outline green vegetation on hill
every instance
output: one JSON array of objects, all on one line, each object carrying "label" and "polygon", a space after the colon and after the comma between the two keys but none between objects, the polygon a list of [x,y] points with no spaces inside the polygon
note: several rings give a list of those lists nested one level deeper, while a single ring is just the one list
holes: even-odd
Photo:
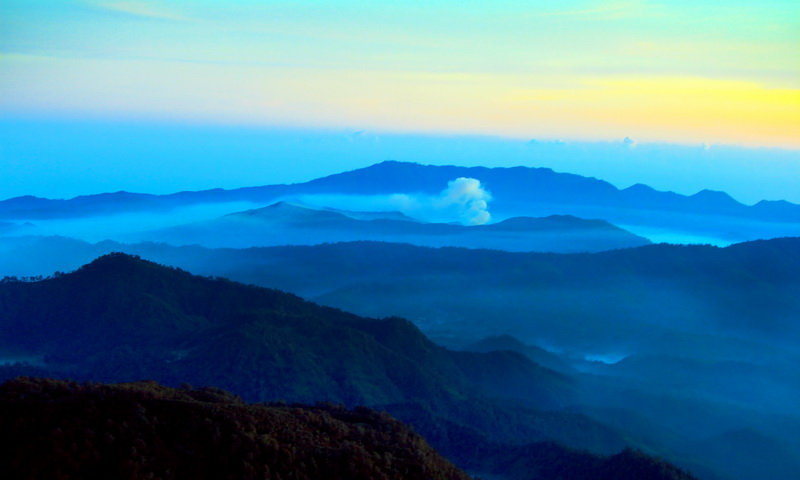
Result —
[{"label": "green vegetation on hill", "polygon": [[[109,254],[72,273],[36,282],[7,282],[0,284],[0,346],[12,347],[45,357],[48,363],[70,366],[74,370],[89,372],[101,379],[155,378],[172,383],[184,381],[226,387],[254,402],[279,398],[304,402],[323,400],[341,402],[349,405],[394,403],[412,401],[443,405],[480,393],[495,394],[518,399],[535,399],[536,406],[553,406],[568,400],[571,391],[569,380],[518,355],[453,352],[433,344],[412,323],[395,317],[379,320],[360,317],[335,309],[322,307],[283,292],[238,284],[227,280],[199,277],[122,254]],[[524,378],[531,386],[522,391],[515,386]]]},{"label": "green vegetation on hill", "polygon": [[[568,403],[574,394],[574,382],[569,376],[546,369],[515,352],[472,353],[451,351],[432,343],[410,322],[397,318],[369,319],[313,304],[283,292],[201,277],[122,254],[109,254],[74,272],[35,282],[8,280],[0,283],[0,347],[12,347],[42,358],[41,365],[8,365],[0,368],[0,376],[31,374],[111,382],[151,379],[173,386],[183,382],[225,388],[250,401],[339,402],[351,406],[363,404],[384,409],[406,422],[459,463],[470,460],[460,453],[478,447],[506,455],[513,450],[527,457],[529,450],[505,449],[549,440],[602,453],[615,453],[628,444],[622,434],[578,413],[544,410]],[[595,457],[558,446],[567,456]],[[580,479],[593,479],[590,469]],[[441,435],[442,428],[455,434]]]},{"label": "green vegetation on hill", "polygon": [[466,480],[470,478],[440,456],[417,434],[388,415],[363,408],[348,410],[342,407],[243,403],[238,397],[217,389],[171,389],[149,382],[113,385],[81,384],[45,379],[22,378],[0,385],[0,469],[5,479],[105,480],[110,479],[201,479],[386,480]]}]

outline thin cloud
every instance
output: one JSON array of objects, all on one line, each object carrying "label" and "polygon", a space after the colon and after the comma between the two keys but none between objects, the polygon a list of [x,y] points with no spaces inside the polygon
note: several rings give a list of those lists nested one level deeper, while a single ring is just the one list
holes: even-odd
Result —
[{"label": "thin cloud", "polygon": [[588,8],[580,9],[547,12],[540,14],[543,16],[565,16],[582,17],[584,16],[612,18],[618,18],[641,12],[644,6],[644,1],[629,1],[627,2],[611,2],[599,4],[598,6]]},{"label": "thin cloud", "polygon": [[177,21],[187,21],[188,18],[174,11],[155,4],[151,2],[135,1],[102,1],[100,2],[91,2],[91,5],[112,12],[143,18],[164,20]]}]

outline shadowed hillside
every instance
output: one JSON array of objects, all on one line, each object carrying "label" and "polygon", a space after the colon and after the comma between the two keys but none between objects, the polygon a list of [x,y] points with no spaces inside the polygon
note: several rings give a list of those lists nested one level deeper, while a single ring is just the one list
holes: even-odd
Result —
[{"label": "shadowed hillside", "polygon": [[[795,398],[800,387],[795,370],[800,354],[797,350],[800,276],[800,242],[791,238],[737,244],[729,247],[657,245],[597,254],[558,255],[447,248],[433,249],[404,245],[366,242],[305,247],[260,248],[240,250],[158,245],[89,244],[61,239],[0,239],[8,272],[19,272],[19,261],[41,273],[70,268],[108,251],[121,249],[204,274],[218,275],[293,292],[369,316],[403,315],[444,345],[481,351],[512,350],[578,381],[578,401],[580,411],[621,432],[634,432],[656,451],[673,458],[690,458],[680,465],[706,464],[723,478],[752,479],[751,471],[770,472],[780,476],[795,470],[800,424]],[[560,382],[524,382],[535,371],[506,354],[485,365],[494,370],[474,370],[483,392],[535,399],[536,408],[554,405],[541,400],[564,398]],[[525,434],[527,439],[545,440],[559,434],[559,441],[578,447],[596,449],[598,445],[625,445],[604,434],[589,439],[572,420],[560,419]],[[531,425],[532,416],[506,416],[502,422],[482,422],[492,416],[485,413],[460,415],[459,423],[482,427],[506,441],[521,439],[509,425]],[[728,442],[730,432],[753,431],[777,445],[776,449],[743,449],[744,442]],[[510,333],[522,343],[497,337],[473,346],[475,340]],[[131,365],[121,360],[120,371],[128,371]],[[98,362],[99,371],[108,368],[106,363]],[[721,438],[727,447],[715,446]]]},{"label": "shadowed hillside", "polygon": [[[568,401],[571,387],[567,377],[536,365],[520,355],[454,353],[432,343],[408,321],[396,318],[378,320],[359,317],[336,309],[322,307],[283,292],[238,284],[227,280],[202,278],[122,254],[109,254],[72,273],[34,283],[11,281],[0,284],[1,325],[0,344],[42,356],[50,363],[80,368],[102,378],[133,378],[146,373],[174,383],[188,379],[194,383],[224,386],[252,400],[282,398],[293,401],[331,400],[351,405],[420,401],[434,403],[454,401],[476,391],[513,398],[535,398],[538,406],[552,406]],[[520,392],[518,374],[526,377],[531,388]],[[490,374],[471,368],[478,362]]]},{"label": "shadowed hillside", "polygon": [[[109,254],[72,273],[34,282],[7,280],[0,284],[0,346],[41,360],[35,365],[18,363],[0,367],[0,374],[6,378],[21,374],[108,381],[131,381],[148,377],[174,386],[185,382],[222,387],[251,400],[334,401],[350,405],[365,404],[386,409],[413,426],[457,462],[467,461],[469,457],[459,454],[464,436],[438,435],[442,427],[471,431],[469,447],[524,445],[548,440],[607,454],[617,452],[630,442],[619,432],[578,413],[544,410],[569,403],[577,391],[573,378],[537,365],[517,352],[456,353],[433,344],[409,322],[395,318],[374,320],[315,305],[290,294],[216,279],[201,278],[123,254]],[[580,457],[594,457],[582,451]]]},{"label": "shadowed hillside", "polygon": [[348,411],[342,407],[244,403],[234,395],[212,388],[175,390],[150,382],[113,385],[81,384],[44,379],[23,378],[0,385],[0,468],[7,479],[27,478],[77,480],[124,478],[133,480],[154,478],[171,479],[201,479],[416,480],[420,479],[465,480],[469,477],[440,456],[417,434],[388,415],[363,408]]}]

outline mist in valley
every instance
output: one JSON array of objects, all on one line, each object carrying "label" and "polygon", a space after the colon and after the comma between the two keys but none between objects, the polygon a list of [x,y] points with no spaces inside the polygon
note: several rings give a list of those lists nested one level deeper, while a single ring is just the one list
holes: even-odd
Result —
[{"label": "mist in valley", "polygon": [[[621,209],[613,215],[636,221],[618,226],[585,218],[608,217],[610,209],[539,204],[517,209],[476,178],[457,177],[442,185],[438,193],[402,193],[383,195],[317,193],[281,195],[258,201],[214,202],[116,213],[53,218],[17,218],[6,222],[0,237],[0,277],[22,277],[29,282],[61,272],[70,272],[110,252],[125,252],[195,273],[291,292],[318,303],[373,318],[399,316],[410,320],[433,341],[456,351],[510,350],[572,382],[570,399],[550,408],[581,415],[629,436],[633,445],[687,468],[705,480],[755,480],[759,472],[774,476],[791,476],[797,469],[800,432],[800,378],[795,371],[800,358],[800,245],[794,238],[735,244],[733,236],[792,236],[796,225],[717,217],[664,214],[659,227],[647,227],[636,214]],[[565,218],[570,230],[533,230],[520,233],[502,222],[525,214],[536,221],[564,212],[586,216]],[[58,360],[31,352],[0,352],[0,363],[6,367],[60,368]],[[597,230],[644,239],[636,248],[602,245]],[[582,241],[596,253],[552,254],[549,249],[580,248]],[[539,404],[522,392],[514,401],[530,406]],[[734,224],[740,230],[731,237],[714,236]],[[647,245],[648,239],[669,244]]]}]

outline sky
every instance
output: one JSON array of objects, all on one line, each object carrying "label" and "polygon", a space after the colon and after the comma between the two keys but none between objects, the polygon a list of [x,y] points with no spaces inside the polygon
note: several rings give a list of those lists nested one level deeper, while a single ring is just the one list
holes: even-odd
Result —
[{"label": "sky", "polygon": [[[681,192],[706,187],[724,189],[743,199],[794,198],[790,175],[798,171],[800,144],[800,3],[795,0],[538,1],[534,0],[320,1],[220,0],[2,0],[0,8],[0,135],[13,145],[0,146],[0,198],[24,192],[60,196],[109,189],[152,191],[210,186],[214,173],[224,186],[292,181],[388,159],[454,163],[475,162],[465,145],[480,146],[484,164],[526,163],[606,177],[615,183],[647,183]],[[407,146],[340,148],[327,159],[300,157],[303,152],[323,154],[325,146],[358,132],[369,132],[371,138],[418,139]],[[282,152],[263,138],[278,139],[288,128],[292,133]],[[415,150],[433,144],[446,159]],[[194,159],[199,168],[192,172],[179,173]],[[166,142],[199,142],[207,148]],[[547,147],[530,148],[531,138]]]}]

